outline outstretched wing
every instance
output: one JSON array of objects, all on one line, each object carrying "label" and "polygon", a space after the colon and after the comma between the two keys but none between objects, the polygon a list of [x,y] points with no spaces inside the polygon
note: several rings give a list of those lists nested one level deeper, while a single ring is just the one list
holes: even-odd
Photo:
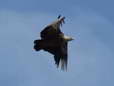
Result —
[{"label": "outstretched wing", "polygon": [[47,26],[46,29],[45,27],[43,31],[41,31],[41,32],[40,35],[41,33],[41,38],[44,39],[51,39],[57,37],[57,35],[62,33],[59,28],[56,28],[51,25]]},{"label": "outstretched wing", "polygon": [[40,35],[42,39],[50,39],[55,38],[60,34],[62,33],[60,29],[60,24],[61,26],[64,21],[65,17],[62,18],[56,20],[58,21],[56,21],[44,28],[45,29],[41,31]]},{"label": "outstretched wing", "polygon": [[67,52],[67,42],[62,42],[64,43],[57,43],[53,45],[55,46],[49,46],[48,48],[44,48],[44,50],[49,52],[50,53],[54,55],[55,65],[56,63],[57,67],[61,66],[61,69],[65,70],[66,69],[67,71],[67,57],[68,59]]},{"label": "outstretched wing", "polygon": [[67,42],[65,42],[65,43],[61,45],[61,46],[58,50],[56,54],[55,53],[54,57],[57,67],[60,66],[61,66],[61,69],[66,70],[67,70],[67,62],[68,58],[67,47]]}]

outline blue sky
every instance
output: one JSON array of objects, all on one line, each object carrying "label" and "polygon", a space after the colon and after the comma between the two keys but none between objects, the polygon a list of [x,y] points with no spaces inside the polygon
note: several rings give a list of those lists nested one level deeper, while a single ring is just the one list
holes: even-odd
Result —
[{"label": "blue sky", "polygon": [[[43,0],[1,0],[0,3],[0,40],[1,38],[0,45],[0,86],[113,86],[114,84],[114,46],[114,33],[113,35],[114,29],[114,10],[113,12],[114,4],[113,6],[114,1],[112,0],[68,0],[47,0],[49,1]],[[54,64],[53,56],[45,51],[35,52],[33,49],[33,41],[38,38],[40,38],[40,31],[48,24],[55,20],[59,14],[61,14],[66,17],[66,23],[62,26],[62,31],[66,34],[73,37],[75,40],[69,43],[69,54],[68,71],[64,72],[57,68]]]}]

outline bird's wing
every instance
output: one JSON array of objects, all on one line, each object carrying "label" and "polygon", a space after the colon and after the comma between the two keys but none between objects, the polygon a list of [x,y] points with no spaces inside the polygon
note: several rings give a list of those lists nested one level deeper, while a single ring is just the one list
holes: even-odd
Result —
[{"label": "bird's wing", "polygon": [[68,59],[67,52],[67,42],[63,43],[59,44],[61,43],[56,43],[52,45],[54,46],[50,46],[44,49],[44,50],[49,52],[50,53],[54,55],[55,65],[56,63],[57,67],[61,66],[61,69],[66,70],[67,68],[67,57]]},{"label": "bird's wing", "polygon": [[49,39],[53,38],[57,35],[61,33],[60,29],[57,29],[55,28],[51,25],[47,26],[46,28],[43,28],[45,29],[41,31],[40,35],[42,39]]},{"label": "bird's wing", "polygon": [[55,61],[58,67],[60,64],[61,68],[61,69],[66,70],[67,70],[67,62],[68,58],[67,45],[68,45],[66,41],[65,43],[63,43],[57,52],[57,54],[55,54],[54,59],[55,57]]},{"label": "bird's wing", "polygon": [[48,39],[55,38],[57,35],[62,33],[60,29],[60,24],[61,26],[63,22],[64,24],[64,21],[65,17],[61,17],[63,18],[58,19],[54,22],[44,28],[45,29],[41,31],[40,35],[42,39]]}]

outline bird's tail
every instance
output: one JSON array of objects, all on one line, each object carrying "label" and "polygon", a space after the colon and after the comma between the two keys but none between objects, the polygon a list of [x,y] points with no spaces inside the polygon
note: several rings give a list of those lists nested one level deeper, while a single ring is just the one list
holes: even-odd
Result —
[{"label": "bird's tail", "polygon": [[37,52],[38,51],[42,49],[41,42],[42,44],[42,40],[35,40],[34,43],[34,48]]}]

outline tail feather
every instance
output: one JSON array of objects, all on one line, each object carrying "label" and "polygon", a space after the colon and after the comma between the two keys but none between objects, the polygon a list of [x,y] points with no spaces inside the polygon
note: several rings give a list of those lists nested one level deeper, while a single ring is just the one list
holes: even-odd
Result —
[{"label": "tail feather", "polygon": [[41,40],[35,40],[34,43],[34,48],[37,52],[38,51],[42,49],[41,43]]}]

